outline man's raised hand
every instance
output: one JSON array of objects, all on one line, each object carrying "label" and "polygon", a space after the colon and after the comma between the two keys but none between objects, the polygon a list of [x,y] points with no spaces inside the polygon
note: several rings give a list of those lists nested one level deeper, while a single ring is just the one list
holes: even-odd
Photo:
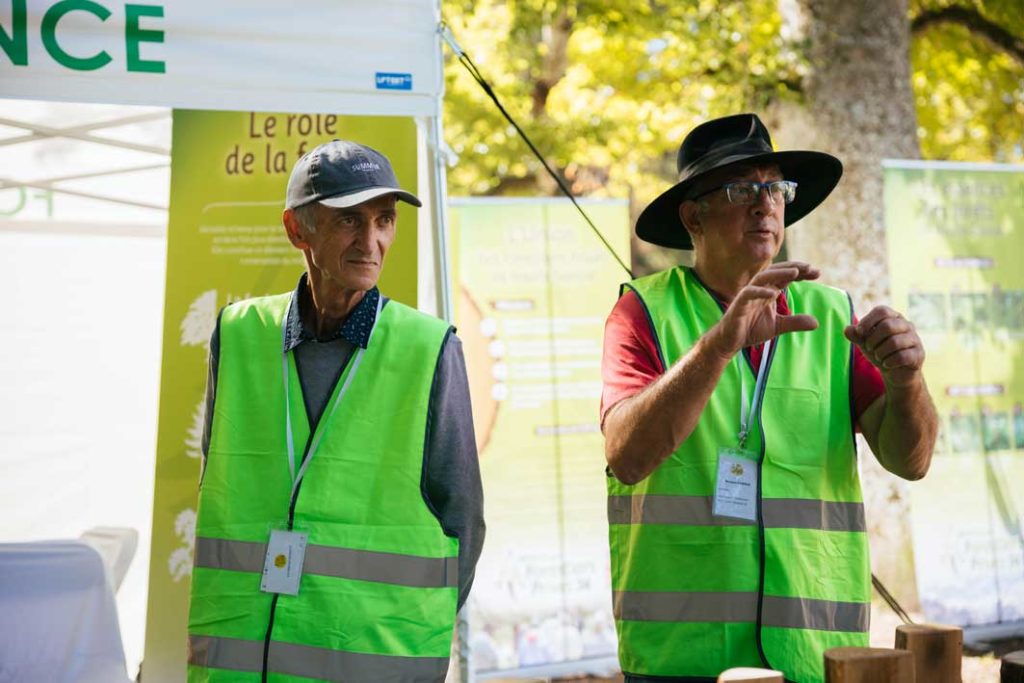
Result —
[{"label": "man's raised hand", "polygon": [[820,271],[807,263],[796,261],[787,261],[774,264],[754,276],[730,304],[721,321],[713,329],[717,348],[719,352],[730,357],[744,348],[757,345],[784,333],[815,330],[819,325],[813,316],[805,314],[791,315],[780,315],[777,311],[777,299],[787,286],[794,281],[818,279]]},{"label": "man's raised hand", "polygon": [[844,331],[846,337],[860,348],[868,360],[880,370],[887,385],[894,386],[904,386],[916,380],[924,361],[925,354],[922,342],[913,324],[897,312],[886,306],[876,306],[855,325],[847,326]]}]

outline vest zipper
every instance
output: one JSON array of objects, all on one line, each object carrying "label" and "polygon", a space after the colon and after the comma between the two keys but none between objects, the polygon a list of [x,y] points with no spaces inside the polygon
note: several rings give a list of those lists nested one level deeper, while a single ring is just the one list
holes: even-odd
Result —
[{"label": "vest zipper", "polygon": [[[755,627],[755,641],[758,652],[766,667],[773,668],[764,651],[761,634],[764,593],[766,545],[763,518],[762,486],[763,474],[762,466],[766,451],[766,441],[763,426],[761,406],[765,400],[762,393],[759,404],[756,408],[762,440],[758,462],[758,486],[757,494],[758,514],[757,518],[760,554],[757,609]],[[697,275],[694,268],[686,268],[719,308],[724,316],[727,308]],[[773,360],[781,336],[776,336],[771,344],[766,364],[764,382],[766,388]],[[747,346],[741,352],[756,377],[758,370],[754,366],[750,350]]]},{"label": "vest zipper", "polygon": [[[275,593],[272,599],[263,651],[263,658],[261,674],[261,683],[267,683],[268,669],[269,646],[271,641],[277,602],[281,594]],[[294,524],[294,517],[297,500],[304,478],[298,484],[290,501],[288,513],[287,530],[292,532]],[[300,469],[309,456],[309,450],[318,427],[324,415],[321,410],[321,416],[311,427],[303,452],[303,457],[299,464]],[[353,352],[345,362],[337,376],[330,396],[337,390],[337,383],[344,374],[356,351],[354,348]],[[303,405],[305,408],[305,399],[303,395]]]},{"label": "vest zipper", "polygon": [[[763,478],[763,463],[766,452],[766,439],[763,427],[762,412],[761,408],[764,401],[764,393],[762,393],[757,409],[758,423],[761,434],[761,445],[758,463],[758,485],[757,495],[758,513],[757,517],[760,553],[760,560],[757,607],[755,629],[755,638],[758,651],[766,667],[774,668],[769,661],[764,650],[762,640],[762,619],[766,562],[766,552],[765,529],[763,519],[763,500],[762,496]],[[765,370],[764,384],[766,393],[768,378],[780,338],[776,336],[771,346]]]},{"label": "vest zipper", "polygon": [[[277,602],[281,594],[275,593],[272,599],[265,638],[261,674],[261,683],[267,683],[268,669],[269,646],[271,641]],[[302,481],[301,480],[290,503],[287,524],[287,531],[293,530],[295,505]],[[308,437],[304,450],[304,456],[302,462],[308,457],[308,453],[315,431],[311,431]]]}]

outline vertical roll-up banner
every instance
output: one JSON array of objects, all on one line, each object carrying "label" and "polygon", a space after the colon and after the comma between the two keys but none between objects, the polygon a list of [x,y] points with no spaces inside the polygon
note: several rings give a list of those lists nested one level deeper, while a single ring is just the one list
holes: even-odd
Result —
[{"label": "vertical roll-up banner", "polygon": [[[487,537],[469,603],[470,642],[473,668],[481,677],[510,676],[542,677],[578,673],[606,674],[617,669],[616,640],[611,601],[604,448],[599,422],[603,328],[627,275],[590,231],[569,200],[533,198],[457,199],[449,202],[453,242],[456,246],[456,320],[466,357],[484,490]],[[614,200],[579,201],[620,257],[629,259],[628,203]]]},{"label": "vertical roll-up banner", "polygon": [[930,471],[924,480],[910,484],[914,559],[921,603],[927,620],[965,626],[984,626],[1024,620],[1024,166],[903,161],[886,161],[885,166],[885,214],[893,305],[917,326],[927,352],[924,373],[940,416],[941,432]]},{"label": "vertical roll-up banner", "polygon": [[[281,222],[286,186],[292,166],[302,153],[331,138],[350,139],[377,149],[390,158],[402,187],[417,188],[417,127],[413,118],[249,112],[174,110],[171,181],[156,480],[146,639],[143,673],[146,683],[184,681],[186,669],[186,625],[200,463],[209,340],[219,311],[227,303],[249,297],[292,291],[304,269],[303,255],[288,242]],[[417,209],[399,202],[397,239],[388,252],[379,286],[385,295],[415,307],[417,302]]]}]

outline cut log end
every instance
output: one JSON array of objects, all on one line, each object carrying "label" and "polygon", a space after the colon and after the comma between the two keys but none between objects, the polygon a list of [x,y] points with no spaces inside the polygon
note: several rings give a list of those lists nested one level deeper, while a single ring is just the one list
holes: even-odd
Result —
[{"label": "cut log end", "polygon": [[737,682],[750,683],[784,683],[784,675],[780,672],[768,669],[746,667],[730,668],[720,674],[717,680],[718,683],[733,683]]}]

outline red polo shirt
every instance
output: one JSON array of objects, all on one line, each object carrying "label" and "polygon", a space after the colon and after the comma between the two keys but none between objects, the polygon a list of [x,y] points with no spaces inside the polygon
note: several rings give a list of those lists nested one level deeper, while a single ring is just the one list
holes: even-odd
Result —
[{"label": "red polo shirt", "polygon": [[[620,297],[606,321],[602,365],[603,388],[600,413],[602,427],[608,410],[617,403],[640,392],[665,372],[657,350],[657,345],[645,310],[636,293],[630,290]],[[859,348],[854,346],[852,387],[855,416],[858,420],[865,409],[884,394],[884,384],[879,370],[867,360]],[[763,344],[750,349],[752,364],[756,369],[760,361]],[[782,315],[789,315],[788,302],[781,294],[777,301],[777,312]]]}]

